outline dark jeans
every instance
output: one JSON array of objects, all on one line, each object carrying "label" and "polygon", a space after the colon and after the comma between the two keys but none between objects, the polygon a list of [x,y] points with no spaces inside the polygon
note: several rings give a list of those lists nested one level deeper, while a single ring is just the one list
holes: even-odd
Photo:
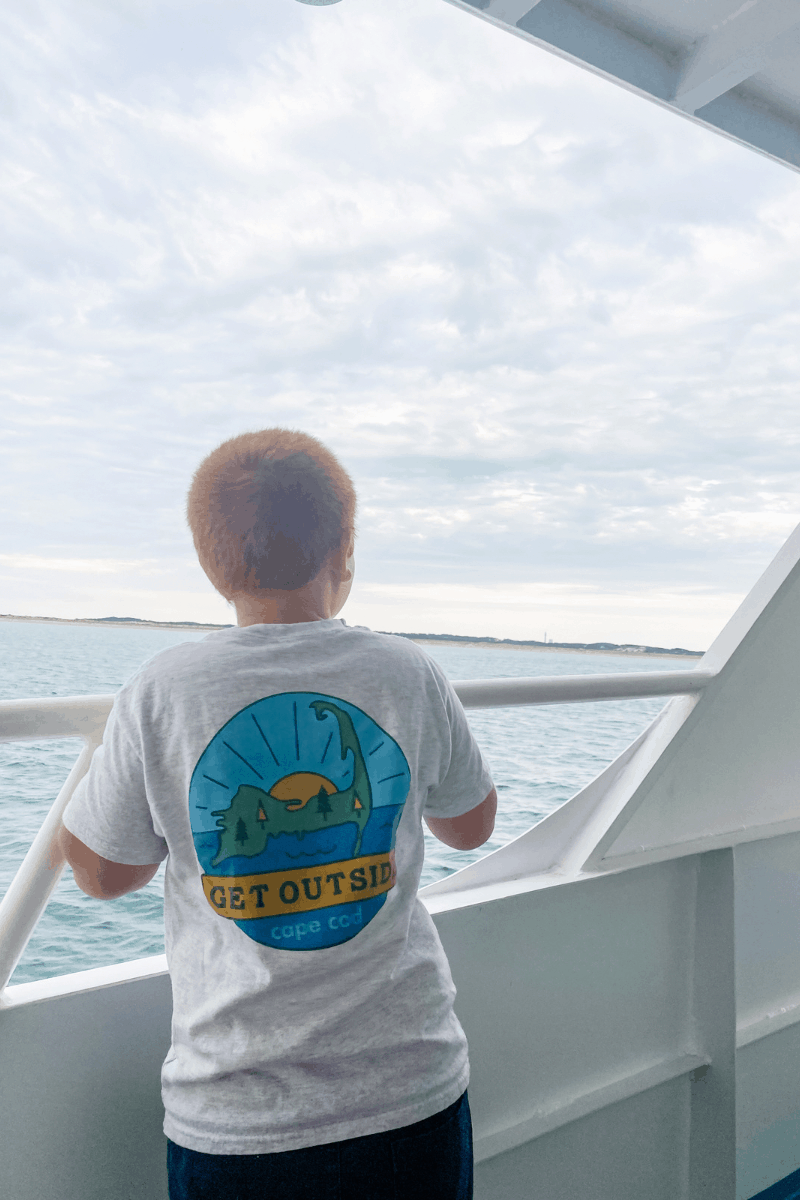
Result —
[{"label": "dark jeans", "polygon": [[400,1129],[302,1149],[262,1155],[211,1155],[187,1149],[168,1141],[169,1200],[355,1200],[473,1200],[473,1153],[470,1111],[466,1091],[458,1101],[436,1115]]}]

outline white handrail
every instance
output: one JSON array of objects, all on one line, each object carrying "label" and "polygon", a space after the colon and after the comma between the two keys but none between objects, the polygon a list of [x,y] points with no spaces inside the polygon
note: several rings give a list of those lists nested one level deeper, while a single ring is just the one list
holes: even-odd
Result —
[{"label": "white handrail", "polygon": [[638,698],[692,693],[704,689],[715,676],[715,672],[703,668],[688,671],[644,672],[472,680],[455,682],[454,687],[465,708],[552,704]]},{"label": "white handrail", "polygon": [[[114,700],[113,695],[87,696],[0,701],[0,741],[37,740],[79,736],[85,745],[0,904],[0,993],[7,984],[65,866],[56,842],[63,813],[78,783],[88,769],[94,751],[102,740],[104,727]],[[455,682],[454,688],[466,708],[584,702],[692,693],[703,689],[714,677],[714,671],[698,669],[683,671],[472,680]]]},{"label": "white handrail", "polygon": [[63,813],[78,783],[88,769],[96,744],[87,742],[78,757],[0,904],[0,993],[13,973],[63,871],[64,861],[57,843]]},{"label": "white handrail", "polygon": [[63,871],[64,861],[57,843],[62,815],[78,784],[88,770],[94,750],[101,744],[106,722],[114,700],[113,695],[37,698],[0,702],[0,741],[37,740],[71,737],[81,738],[82,749],[0,904],[0,993],[12,975]]},{"label": "white handrail", "polygon": [[[686,671],[640,672],[502,678],[456,681],[453,685],[464,707],[489,707],[596,701],[692,693],[703,689],[714,677],[714,671],[699,668]],[[38,698],[0,701],[0,741],[35,740],[59,737],[76,737],[99,742],[114,699],[113,694],[56,698]]]},{"label": "white handrail", "polygon": [[38,698],[0,701],[0,741],[39,740],[54,738],[78,737],[85,741],[99,744],[102,740],[104,728],[114,700],[114,694],[53,698]]}]

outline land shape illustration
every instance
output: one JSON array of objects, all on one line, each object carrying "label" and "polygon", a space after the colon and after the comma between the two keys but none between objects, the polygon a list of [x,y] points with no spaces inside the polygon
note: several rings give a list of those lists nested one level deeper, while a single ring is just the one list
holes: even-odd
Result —
[{"label": "land shape illustration", "polygon": [[[215,810],[212,814],[220,831],[220,848],[211,863],[213,867],[231,856],[256,857],[264,851],[270,838],[292,833],[302,840],[308,834],[346,823],[354,824],[357,832],[353,855],[359,854],[363,832],[372,812],[372,791],[360,743],[349,714],[330,701],[316,700],[309,705],[320,721],[330,712],[338,722],[342,761],[346,760],[349,750],[353,756],[353,777],[350,786],[338,791],[328,779],[302,771],[285,777],[268,792],[257,786],[246,784],[240,785],[228,808]],[[310,781],[319,782],[317,794],[304,796]]]}]

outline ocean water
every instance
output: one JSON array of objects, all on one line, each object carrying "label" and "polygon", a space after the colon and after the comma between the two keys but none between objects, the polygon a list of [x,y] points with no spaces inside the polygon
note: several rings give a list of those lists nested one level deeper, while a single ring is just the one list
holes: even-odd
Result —
[{"label": "ocean water", "polygon": [[[468,710],[468,718],[492,770],[500,801],[494,836],[478,851],[460,852],[443,845],[426,832],[426,857],[421,886],[442,877],[510,841],[549,814],[594,777],[646,728],[666,703],[662,698],[524,708]],[[110,693],[118,690],[133,671],[154,654],[181,641],[199,640],[205,632],[1,621],[0,626],[0,699]],[[163,952],[163,867],[144,889],[113,901],[97,901],[82,894],[67,867],[11,981],[20,983]],[[4,893],[79,752],[81,743],[73,738],[0,744],[0,894]],[[467,646],[425,645],[452,680],[464,679],[688,669],[697,659]]]}]

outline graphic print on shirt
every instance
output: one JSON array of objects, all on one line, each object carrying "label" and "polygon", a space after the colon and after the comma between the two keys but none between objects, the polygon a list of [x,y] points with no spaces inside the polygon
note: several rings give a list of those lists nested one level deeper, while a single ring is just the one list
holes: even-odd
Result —
[{"label": "graphic print on shirt", "polygon": [[377,915],[395,881],[394,847],[396,831],[411,782],[408,764],[400,746],[365,713],[342,699],[315,693],[283,693],[261,699],[237,713],[212,738],[195,767],[188,792],[191,826],[206,899],[218,917],[231,920],[254,941],[286,950],[313,950],[337,945],[356,936]]}]

